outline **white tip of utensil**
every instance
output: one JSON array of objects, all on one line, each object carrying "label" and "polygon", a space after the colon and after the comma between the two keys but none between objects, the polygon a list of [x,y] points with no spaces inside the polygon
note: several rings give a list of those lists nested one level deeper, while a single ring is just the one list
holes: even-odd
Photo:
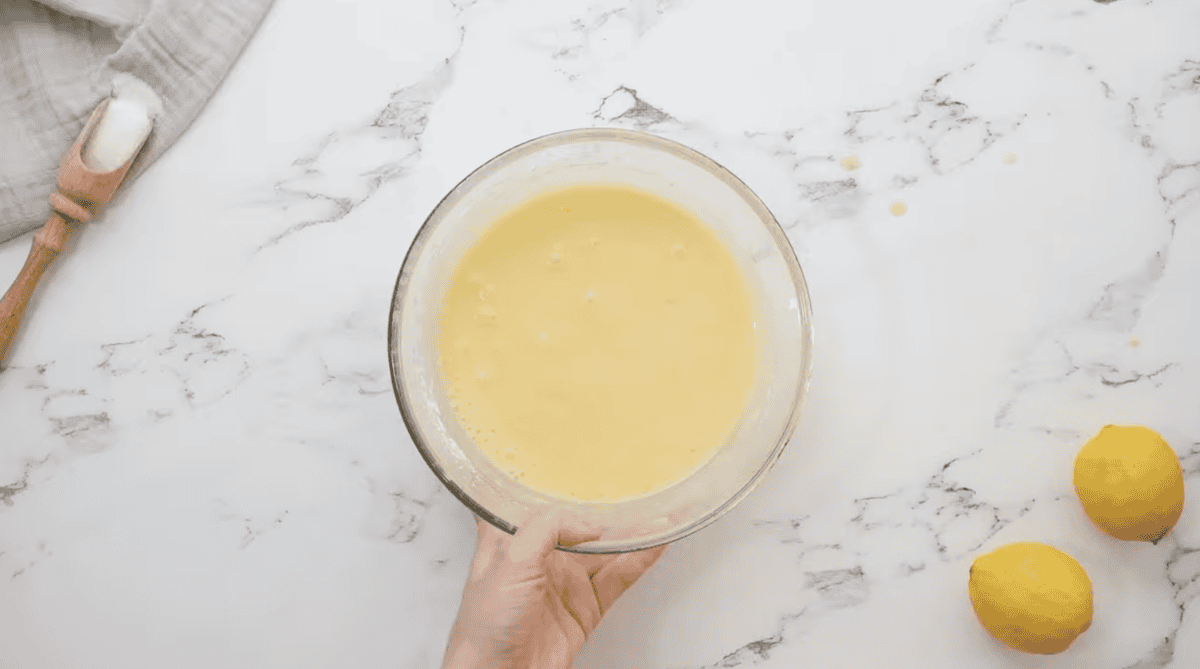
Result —
[{"label": "white tip of utensil", "polygon": [[118,169],[136,154],[148,137],[153,125],[147,106],[143,101],[133,98],[117,98],[111,100],[88,140],[82,157],[85,165],[91,170],[97,172],[106,172]]},{"label": "white tip of utensil", "polygon": [[112,92],[111,97],[119,99],[133,99],[141,102],[146,106],[150,119],[157,119],[163,114],[163,106],[161,98],[157,95],[152,87],[140,79],[128,73],[118,73],[113,77]]}]

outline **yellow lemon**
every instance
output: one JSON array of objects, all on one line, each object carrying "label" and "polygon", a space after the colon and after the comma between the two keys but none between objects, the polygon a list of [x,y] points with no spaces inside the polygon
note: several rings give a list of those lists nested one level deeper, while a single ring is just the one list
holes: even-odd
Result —
[{"label": "yellow lemon", "polygon": [[1083,567],[1071,556],[1045,544],[1034,542],[1019,542],[1006,545],[975,559],[970,571],[969,591],[976,614],[986,630],[1008,646],[1028,653],[1053,654],[1066,650],[1076,638],[1091,626],[1093,611],[1092,585]]},{"label": "yellow lemon", "polygon": [[1171,530],[1181,515],[1184,501],[1184,487],[1181,466],[1175,453],[1158,433],[1144,426],[1122,426],[1108,425],[1084,445],[1076,457],[1074,471],[1074,487],[1088,516],[1105,532],[1118,539],[1157,542]]}]

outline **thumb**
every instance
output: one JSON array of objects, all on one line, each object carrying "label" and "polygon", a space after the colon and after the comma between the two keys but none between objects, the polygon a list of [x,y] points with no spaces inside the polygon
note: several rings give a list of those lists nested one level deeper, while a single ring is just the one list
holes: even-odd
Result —
[{"label": "thumb", "polygon": [[509,549],[509,555],[512,562],[516,564],[521,564],[529,562],[539,563],[555,549],[562,524],[561,519],[549,513],[541,513],[532,517],[520,528],[516,532]]},{"label": "thumb", "polygon": [[582,523],[569,524],[563,515],[544,511],[532,517],[517,531],[509,550],[513,563],[521,563],[527,560],[536,561],[544,560],[559,544],[572,545],[597,539],[601,536],[601,529]]}]

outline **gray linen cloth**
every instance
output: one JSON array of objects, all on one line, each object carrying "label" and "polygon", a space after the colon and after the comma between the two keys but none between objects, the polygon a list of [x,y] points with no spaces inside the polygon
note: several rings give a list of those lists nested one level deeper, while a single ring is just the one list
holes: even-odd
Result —
[{"label": "gray linen cloth", "polygon": [[48,196],[53,192],[60,161],[99,102],[113,93],[114,79],[133,76],[145,84],[162,100],[162,112],[156,117],[151,137],[126,178],[127,184],[159,157],[188,127],[221,82],[269,10],[273,0],[0,0],[0,244],[40,226],[50,214]]}]

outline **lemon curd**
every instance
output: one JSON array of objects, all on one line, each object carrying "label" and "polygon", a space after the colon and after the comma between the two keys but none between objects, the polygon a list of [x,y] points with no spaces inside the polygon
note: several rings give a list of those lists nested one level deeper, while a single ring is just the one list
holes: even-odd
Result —
[{"label": "lemon curd", "polygon": [[652,493],[686,477],[713,455],[728,437],[743,412],[755,374],[756,348],[753,304],[737,262],[709,228],[692,213],[652,193],[624,186],[586,185],[542,193],[499,218],[461,260],[452,277],[439,329],[439,364],[459,420],[484,454],[508,475],[536,491],[568,500],[611,501]]}]

